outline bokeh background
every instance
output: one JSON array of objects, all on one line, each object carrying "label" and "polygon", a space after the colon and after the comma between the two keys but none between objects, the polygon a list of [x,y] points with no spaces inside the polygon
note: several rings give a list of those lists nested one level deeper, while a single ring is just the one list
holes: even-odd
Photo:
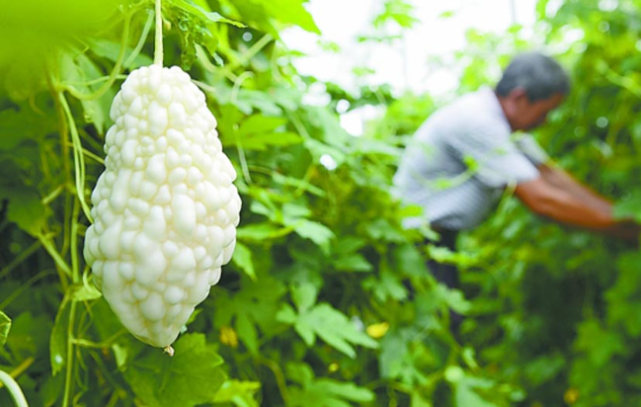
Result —
[{"label": "bokeh background", "polygon": [[[15,379],[31,406],[401,407],[627,407],[641,404],[641,255],[639,249],[611,239],[560,226],[530,214],[507,190],[493,217],[480,228],[463,236],[456,254],[423,243],[434,231],[404,231],[399,223],[415,209],[403,208],[390,196],[390,183],[404,145],[427,116],[456,96],[494,83],[514,53],[539,49],[558,59],[572,75],[573,89],[566,101],[534,135],[557,163],[617,203],[617,215],[641,219],[641,98],[641,0],[580,0],[411,2],[406,0],[163,0],[165,66],[181,65],[205,93],[226,152],[234,164],[243,201],[237,248],[221,279],[184,329],[172,358],[131,338],[101,297],[81,256],[90,194],[103,167],[105,134],[110,125],[109,105],[129,71],[153,62],[153,1],[24,0],[20,2],[0,1],[0,330],[0,369]],[[429,259],[457,264],[463,271],[463,290],[450,291],[434,282],[424,264]],[[467,314],[460,337],[454,338],[448,329],[448,307]],[[0,406],[13,405],[5,385],[0,390]]]}]

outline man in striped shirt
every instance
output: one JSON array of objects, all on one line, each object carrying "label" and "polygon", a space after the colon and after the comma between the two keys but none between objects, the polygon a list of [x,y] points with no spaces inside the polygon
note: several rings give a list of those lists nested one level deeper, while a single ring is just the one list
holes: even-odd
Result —
[{"label": "man in striped shirt", "polygon": [[[609,234],[631,240],[637,239],[640,227],[632,222],[614,220],[611,202],[581,184],[561,169],[550,163],[547,155],[530,135],[512,133],[534,129],[545,122],[547,114],[562,102],[571,87],[568,75],[556,61],[540,53],[530,52],[515,57],[506,69],[495,89],[484,88],[462,97],[431,115],[418,130],[405,150],[394,178],[394,193],[406,203],[422,206],[424,216],[405,219],[405,226],[412,229],[427,223],[442,235],[440,244],[454,250],[457,232],[474,228],[484,220],[495,206],[506,187],[513,186],[516,195],[532,212],[563,223]],[[451,288],[459,288],[458,272],[455,267],[434,263],[429,267],[437,279]],[[455,327],[460,317],[453,314]]]}]

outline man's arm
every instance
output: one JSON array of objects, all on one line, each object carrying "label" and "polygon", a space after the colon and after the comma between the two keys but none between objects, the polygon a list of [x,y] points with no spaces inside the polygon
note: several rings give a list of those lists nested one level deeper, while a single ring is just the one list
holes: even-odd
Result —
[{"label": "man's arm", "polygon": [[549,183],[558,188],[566,191],[587,205],[599,210],[611,211],[612,202],[578,181],[561,168],[553,164],[542,164],[537,166],[543,178]]},{"label": "man's arm", "polygon": [[516,196],[531,210],[535,213],[569,225],[576,226],[600,232],[633,241],[638,239],[641,228],[634,222],[627,220],[614,220],[612,204],[592,191],[577,187],[578,182],[568,187],[568,178],[561,176],[555,179],[555,183],[549,182],[543,174],[536,179],[518,184],[515,191]]}]

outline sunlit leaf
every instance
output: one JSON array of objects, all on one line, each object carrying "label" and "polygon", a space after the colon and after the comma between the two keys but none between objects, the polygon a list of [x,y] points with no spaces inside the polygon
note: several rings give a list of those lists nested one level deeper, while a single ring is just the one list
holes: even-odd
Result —
[{"label": "sunlit leaf", "polygon": [[94,286],[88,283],[71,287],[72,292],[71,295],[71,299],[74,301],[86,301],[95,300],[101,297],[102,293]]},{"label": "sunlit leaf", "polygon": [[234,251],[234,255],[232,257],[232,262],[235,264],[251,278],[256,280],[256,276],[253,263],[251,250],[247,246],[237,241]]},{"label": "sunlit leaf", "polygon": [[224,383],[216,394],[214,401],[214,403],[232,403],[238,407],[260,407],[254,396],[256,392],[260,389],[261,385],[259,382],[242,381],[234,380],[229,380]]},{"label": "sunlit leaf", "polygon": [[4,345],[9,334],[9,333],[11,326],[11,320],[4,312],[0,311],[0,347],[4,346]]}]

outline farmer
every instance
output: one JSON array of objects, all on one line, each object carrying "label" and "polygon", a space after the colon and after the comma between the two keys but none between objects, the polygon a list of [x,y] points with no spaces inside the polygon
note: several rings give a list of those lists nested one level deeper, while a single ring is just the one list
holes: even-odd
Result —
[{"label": "farmer", "polygon": [[[569,76],[556,61],[540,53],[530,52],[514,57],[494,90],[487,87],[462,97],[431,115],[418,130],[405,150],[394,178],[394,191],[406,203],[418,205],[423,208],[423,216],[405,219],[405,226],[412,229],[427,223],[442,236],[438,244],[454,250],[459,231],[472,229],[481,223],[496,205],[504,190],[509,187],[514,188],[514,193],[532,212],[562,223],[612,235],[633,241],[638,238],[639,226],[629,221],[614,220],[611,202],[580,183],[551,162],[544,151],[530,135],[515,132],[531,130],[545,122],[547,114],[561,103],[570,90]],[[458,270],[454,266],[430,262],[429,266],[436,279],[451,288],[459,288]],[[453,314],[453,326],[458,327],[460,316]]]}]

